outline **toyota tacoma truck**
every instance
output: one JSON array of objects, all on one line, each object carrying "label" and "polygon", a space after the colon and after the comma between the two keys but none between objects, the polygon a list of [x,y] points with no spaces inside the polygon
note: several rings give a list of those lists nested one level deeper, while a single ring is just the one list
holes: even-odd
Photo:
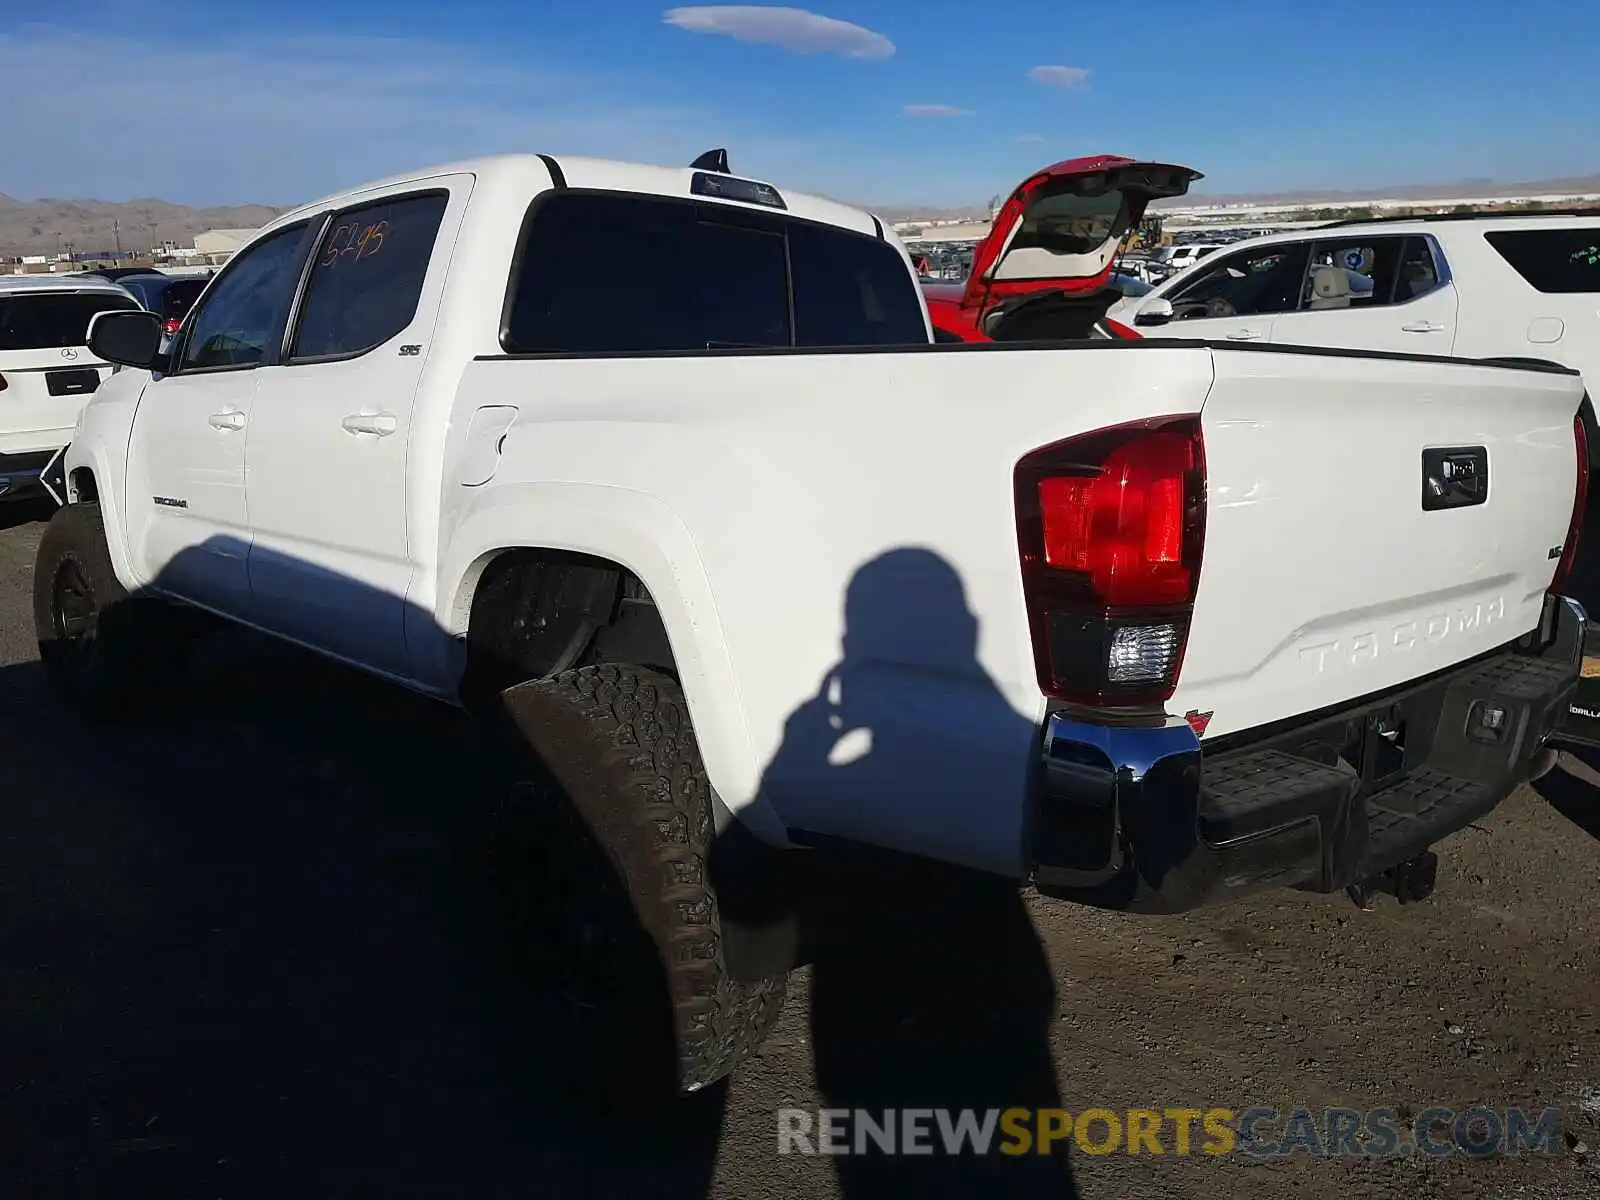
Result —
[{"label": "toyota tacoma truck", "polygon": [[654,1020],[670,1031],[672,1085],[690,1092],[726,1074],[768,1031],[802,944],[782,881],[852,846],[1007,877],[1072,902],[1169,912],[1278,886],[1337,892],[1401,870],[1550,763],[1544,743],[1577,676],[1582,612],[1561,595],[1587,475],[1575,373],[1402,355],[1152,340],[940,345],[906,251],[872,214],[717,170],[528,155],[486,159],[381,181],[296,209],[268,225],[211,280],[166,351],[157,314],[100,313],[88,337],[94,354],[122,366],[85,408],[64,459],[67,500],[41,536],[33,592],[41,658],[53,684],[88,714],[129,712],[178,671],[202,612],[258,629],[474,712],[516,740],[485,842],[493,872],[527,881],[521,926],[569,1000],[562,1047],[622,1046]]}]

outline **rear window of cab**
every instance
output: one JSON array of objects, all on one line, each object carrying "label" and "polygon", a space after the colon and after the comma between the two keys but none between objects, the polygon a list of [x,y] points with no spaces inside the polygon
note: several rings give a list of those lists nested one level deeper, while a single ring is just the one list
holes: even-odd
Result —
[{"label": "rear window of cab", "polygon": [[525,224],[506,308],[501,344],[510,353],[660,353],[748,348],[843,347],[928,343],[929,337],[916,281],[896,247],[880,238],[777,214],[691,200],[578,190],[552,193],[536,201]]}]

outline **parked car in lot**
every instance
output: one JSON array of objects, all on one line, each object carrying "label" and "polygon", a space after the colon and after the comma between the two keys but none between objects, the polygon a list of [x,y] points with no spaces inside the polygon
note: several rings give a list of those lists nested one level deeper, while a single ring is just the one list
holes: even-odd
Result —
[{"label": "parked car in lot", "polygon": [[156,313],[162,317],[164,332],[169,336],[176,334],[183,318],[208,283],[209,275],[187,275],[181,276],[155,271],[125,276],[119,282],[134,296],[146,310]]},{"label": "parked car in lot", "polygon": [[[42,534],[33,584],[40,657],[59,692],[94,716],[136,709],[181,666],[195,608],[265,631],[479,714],[517,738],[488,841],[558,999],[539,1036],[584,1056],[586,1076],[637,1098],[657,1023],[670,1037],[673,1085],[693,1091],[729,1072],[771,1028],[806,917],[804,878],[853,848],[955,863],[1090,905],[1174,910],[1280,885],[1326,892],[1379,876],[1490,809],[1550,759],[1543,745],[1577,676],[1579,614],[1562,598],[1575,502],[1585,486],[1577,378],[1571,371],[1308,349],[1248,351],[1220,342],[1069,342],[1052,346],[936,345],[908,253],[872,214],[726,173],[522,154],[437,168],[360,187],[283,214],[230,259],[165,354],[154,313],[101,313],[89,343],[125,368],[90,403],[65,458],[69,500]],[[1013,200],[1037,253],[987,259],[979,310],[1005,285],[1097,278],[1136,190],[1122,184],[1063,205],[1089,232],[1029,218],[1030,189]]]},{"label": "parked car in lot", "polygon": [[976,248],[970,273],[962,283],[928,283],[924,289],[933,325],[946,339],[963,341],[1061,339],[1131,336],[1125,328],[1101,321],[1122,294],[1110,282],[1123,240],[1137,227],[1151,199],[1185,194],[1200,173],[1189,168],[1103,155],[1063,161],[1041,169],[1020,183],[995,217],[989,233]]},{"label": "parked car in lot", "polygon": [[0,501],[39,494],[40,473],[69,439],[80,409],[113,368],[86,348],[89,321],[99,312],[137,308],[136,300],[116,283],[89,276],[0,275]]}]

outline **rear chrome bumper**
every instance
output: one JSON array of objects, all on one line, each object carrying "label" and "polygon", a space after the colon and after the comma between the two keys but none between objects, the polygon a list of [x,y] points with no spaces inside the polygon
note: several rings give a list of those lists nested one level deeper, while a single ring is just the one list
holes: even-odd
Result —
[{"label": "rear chrome bumper", "polygon": [[[1043,893],[1103,907],[1152,912],[1180,911],[1277,886],[1334,892],[1404,861],[1486,813],[1538,769],[1577,682],[1588,620],[1580,604],[1552,597],[1540,629],[1513,647],[1380,696],[1370,697],[1259,738],[1248,734],[1204,744],[1180,718],[1148,726],[1109,726],[1067,713],[1052,714],[1044,730],[1039,788],[1030,839],[1034,883]],[[1502,718],[1492,731],[1482,724],[1497,708]]]}]

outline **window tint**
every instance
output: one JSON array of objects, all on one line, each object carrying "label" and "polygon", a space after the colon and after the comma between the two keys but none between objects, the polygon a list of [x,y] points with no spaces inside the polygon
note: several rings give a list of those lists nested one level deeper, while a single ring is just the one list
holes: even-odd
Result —
[{"label": "window tint", "polygon": [[207,280],[204,278],[174,279],[165,289],[160,302],[160,312],[165,320],[181,320],[204,289]]},{"label": "window tint", "polygon": [[342,213],[334,218],[318,248],[290,354],[291,359],[358,355],[379,346],[404,330],[413,320],[448,198],[444,193],[402,198]]},{"label": "window tint", "polygon": [[1277,313],[1293,310],[1297,305],[1308,259],[1309,243],[1299,242],[1278,244],[1217,259],[1211,267],[1173,296],[1174,320],[1202,319]]},{"label": "window tint", "polygon": [[196,314],[182,352],[180,370],[254,365],[268,359],[278,343],[298,279],[301,257],[298,250],[307,225],[303,223],[280,230],[234,258],[217,280],[210,296]]},{"label": "window tint", "polygon": [[747,347],[834,346],[928,343],[918,287],[896,249],[879,239],[765,213],[631,195],[565,193],[545,197],[529,225],[513,290],[504,343],[512,352],[648,352]]},{"label": "window tint", "polygon": [[927,343],[928,335],[919,296],[900,256],[889,244],[878,238],[792,221],[788,223],[789,257],[792,273],[797,345],[812,347]]},{"label": "window tint", "polygon": [[737,210],[622,195],[583,195],[553,194],[542,201],[526,232],[505,341],[519,351],[642,352],[791,344],[785,242],[772,224]]},{"label": "window tint", "polygon": [[1301,297],[1302,307],[1315,309],[1356,307],[1361,308],[1387,304],[1393,296],[1404,239],[1397,237],[1365,237],[1316,241]]},{"label": "window tint", "polygon": [[132,299],[112,294],[64,293],[60,294],[25,294],[0,297],[0,350],[31,350],[84,346],[89,320],[101,311],[134,309],[139,307]]},{"label": "window tint", "polygon": [[1600,292],[1600,227],[1577,228],[1508,230],[1485,233],[1486,240],[1525,281],[1540,292],[1566,294]]},{"label": "window tint", "polygon": [[1422,236],[1413,236],[1406,239],[1394,292],[1395,303],[1401,303],[1425,295],[1441,286],[1441,276],[1440,265],[1436,260],[1430,239]]}]

